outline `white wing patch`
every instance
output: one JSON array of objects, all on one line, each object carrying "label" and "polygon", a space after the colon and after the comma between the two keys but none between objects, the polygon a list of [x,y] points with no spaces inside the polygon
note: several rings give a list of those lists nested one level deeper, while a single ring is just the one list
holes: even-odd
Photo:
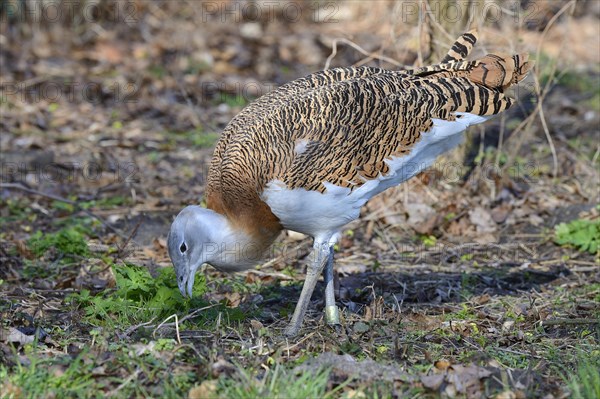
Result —
[{"label": "white wing patch", "polygon": [[295,154],[299,155],[304,153],[306,151],[307,147],[310,142],[308,139],[299,139],[295,141],[295,146],[294,150]]},{"label": "white wing patch", "polygon": [[[456,113],[457,119],[453,121],[433,119],[433,128],[422,135],[409,154],[385,160],[391,171],[386,175],[370,180],[354,190],[324,182],[325,192],[309,191],[303,188],[289,189],[282,181],[274,180],[268,183],[262,194],[262,199],[266,202],[285,228],[313,236],[316,242],[333,242],[343,226],[359,217],[361,207],[371,198],[386,189],[397,185],[409,179],[432,165],[438,156],[459,144],[462,140],[462,133],[468,126],[484,122],[488,117],[465,113]],[[296,144],[295,153],[302,153],[306,148],[307,140],[299,140]]]}]

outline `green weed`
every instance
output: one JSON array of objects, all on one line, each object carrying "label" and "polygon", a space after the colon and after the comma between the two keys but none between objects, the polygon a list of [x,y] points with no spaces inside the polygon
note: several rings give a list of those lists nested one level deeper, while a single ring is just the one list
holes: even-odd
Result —
[{"label": "green weed", "polygon": [[566,378],[571,392],[571,397],[575,399],[600,398],[600,356],[592,354],[588,355],[582,353],[579,356],[576,373]]},{"label": "green weed", "polygon": [[104,198],[100,199],[91,201],[80,202],[80,206],[84,209],[97,208],[102,209],[113,208],[130,204],[131,202],[130,198],[122,196],[111,196]]},{"label": "green weed", "polygon": [[62,201],[53,200],[51,204],[51,208],[55,210],[69,212],[69,213],[73,213],[75,209],[74,205],[73,204]]},{"label": "green weed", "polygon": [[0,217],[0,224],[23,220],[27,220],[32,221],[32,217],[35,217],[35,214],[33,214],[28,201],[24,199],[20,199],[18,200],[9,198],[7,199],[0,199],[0,208],[8,210],[6,213],[2,212],[4,216]]},{"label": "green weed", "polygon": [[193,299],[189,300],[185,299],[178,290],[175,273],[171,268],[160,269],[158,276],[154,279],[146,268],[130,265],[112,266],[115,273],[117,287],[116,291],[107,291],[103,294],[93,295],[87,289],[71,296],[71,300],[81,305],[85,312],[86,320],[92,324],[106,326],[119,326],[128,325],[138,322],[147,321],[152,318],[163,318],[180,311],[187,311],[193,308],[205,305],[199,298],[206,292],[206,282],[201,274],[196,277],[193,290]]},{"label": "green weed", "polygon": [[[188,314],[198,308],[204,307],[208,304],[201,299],[207,288],[204,275],[198,274],[194,282],[193,295],[191,299],[184,298],[179,291],[175,274],[173,268],[161,268],[156,277],[151,276],[147,268],[125,264],[112,266],[116,277],[116,290],[110,290],[94,295],[88,290],[83,290],[69,297],[71,303],[81,306],[85,313],[84,320],[93,325],[108,328],[122,328],[154,319],[159,322],[174,314]],[[217,314],[221,313],[225,322],[229,323],[241,321],[251,314],[236,308],[228,308],[222,305],[205,310],[197,318],[206,324],[215,323],[219,318]],[[184,323],[180,328],[186,328]]]},{"label": "green weed", "polygon": [[[117,397],[183,397],[197,378],[194,374],[183,370],[174,370],[169,358],[183,355],[181,348],[176,349],[167,343],[168,339],[157,340],[156,346],[148,345],[148,350],[141,354],[133,354],[130,345],[111,345],[111,354],[102,367],[112,374],[109,378],[99,379],[93,373],[98,366],[98,362],[92,361],[96,354],[87,348],[74,358],[67,356],[58,356],[51,358],[46,358],[32,350],[27,356],[30,362],[27,366],[19,362],[12,370],[0,363],[0,398],[5,399],[54,397],[59,398],[95,398],[107,395]],[[122,367],[121,377],[110,371]]]},{"label": "green weed", "polygon": [[561,223],[555,226],[554,236],[555,235],[554,241],[558,244],[563,246],[568,245],[574,246],[581,251],[586,251],[592,254],[597,254],[600,246],[600,219],[594,220],[579,219],[566,223]]},{"label": "green weed", "polygon": [[192,131],[188,133],[188,137],[192,143],[193,146],[200,148],[209,148],[213,147],[220,136],[218,133],[210,132],[203,132],[198,129]]},{"label": "green weed", "polygon": [[6,366],[0,364],[0,397],[8,399],[24,397],[28,398],[47,397],[93,397],[95,390],[90,388],[95,383],[91,371],[94,365],[84,361],[82,354],[73,360],[69,357],[59,357],[51,359],[42,359],[37,355],[30,356],[31,362],[27,367],[18,362],[16,368],[11,374]]},{"label": "green weed", "polygon": [[437,242],[437,238],[435,236],[431,235],[422,235],[419,237],[423,244],[426,248],[430,248],[435,246]]},{"label": "green weed", "polygon": [[462,309],[456,312],[447,314],[445,316],[445,320],[447,321],[460,320],[473,320],[477,319],[476,315],[471,310],[468,305],[463,303],[462,305]]},{"label": "green weed", "polygon": [[249,103],[249,101],[244,97],[245,96],[226,93],[220,93],[218,100],[218,102],[227,104],[229,106],[233,108],[242,107],[243,107]]},{"label": "green weed", "polygon": [[291,370],[287,370],[277,364],[275,368],[268,370],[262,379],[253,378],[249,372],[240,368],[236,377],[223,379],[219,381],[217,388],[218,397],[232,399],[276,398],[283,397],[291,399],[320,398],[332,398],[336,390],[327,392],[327,388],[328,378],[330,373],[330,369],[323,369],[310,373],[304,373],[297,376]]},{"label": "green weed", "polygon": [[87,239],[81,229],[76,226],[62,229],[54,233],[43,234],[40,230],[29,237],[27,244],[32,253],[38,257],[44,255],[49,249],[53,248],[63,257],[62,261],[72,260],[74,256],[84,256],[88,255]]}]

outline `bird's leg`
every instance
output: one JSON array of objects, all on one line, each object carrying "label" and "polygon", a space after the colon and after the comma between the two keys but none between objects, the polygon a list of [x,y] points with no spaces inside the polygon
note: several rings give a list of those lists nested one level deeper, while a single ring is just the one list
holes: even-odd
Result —
[{"label": "bird's leg", "polygon": [[328,260],[323,273],[324,279],[326,285],[325,294],[325,314],[326,322],[330,325],[336,325],[340,324],[339,312],[335,299],[334,276],[333,262],[334,258],[334,252],[333,247],[330,247],[330,251],[329,255]]},{"label": "bird's leg", "polygon": [[315,243],[312,254],[312,259],[307,269],[307,274],[299,300],[296,307],[291,321],[285,331],[285,335],[290,336],[296,336],[302,324],[305,314],[318,279],[325,266],[330,254],[330,249],[328,243]]}]

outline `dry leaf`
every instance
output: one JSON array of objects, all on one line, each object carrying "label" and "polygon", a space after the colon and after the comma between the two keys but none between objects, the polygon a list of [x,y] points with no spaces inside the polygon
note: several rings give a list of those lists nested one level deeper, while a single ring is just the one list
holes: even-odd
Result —
[{"label": "dry leaf", "polygon": [[475,227],[478,233],[491,233],[496,231],[497,229],[496,225],[489,212],[481,207],[477,207],[472,210],[468,212],[470,221]]},{"label": "dry leaf", "polygon": [[442,359],[440,359],[434,363],[434,367],[438,369],[438,370],[445,371],[451,366],[451,364],[448,360]]},{"label": "dry leaf", "polygon": [[508,217],[510,211],[512,207],[507,203],[503,203],[503,204],[491,210],[491,216],[493,220],[493,221],[499,224],[504,223]]},{"label": "dry leaf", "polygon": [[504,332],[508,332],[511,331],[515,323],[515,321],[513,320],[507,320],[503,323],[502,327],[502,331]]},{"label": "dry leaf", "polygon": [[33,254],[32,253],[27,246],[27,244],[22,240],[16,240],[15,243],[17,251],[21,256],[25,258],[30,260],[34,258]]},{"label": "dry leaf", "polygon": [[238,292],[230,292],[232,293],[227,293],[224,295],[226,300],[227,300],[227,306],[232,307],[236,307],[240,304],[242,297],[242,295]]},{"label": "dry leaf", "polygon": [[205,399],[212,398],[216,396],[217,386],[217,380],[204,380],[200,385],[195,387],[191,388],[188,394],[188,399]]},{"label": "dry leaf", "polygon": [[235,366],[231,363],[220,357],[216,362],[211,365],[212,374],[215,378],[221,375],[231,376],[236,370]]},{"label": "dry leaf", "polygon": [[478,305],[482,305],[489,302],[491,298],[489,294],[485,294],[483,295],[482,295],[473,299],[476,304]]},{"label": "dry leaf", "polygon": [[100,60],[107,61],[112,64],[120,64],[123,59],[123,53],[118,47],[113,44],[106,42],[98,42],[95,47],[95,54],[94,58]]},{"label": "dry leaf", "polygon": [[426,375],[421,377],[421,381],[424,387],[429,388],[427,389],[435,390],[437,391],[441,386],[444,381],[445,377],[445,374],[432,374],[430,375]]},{"label": "dry leaf", "polygon": [[407,224],[416,231],[421,234],[426,234],[430,233],[434,226],[437,218],[437,212],[430,206],[423,203],[408,203],[404,204],[404,208],[408,215]]},{"label": "dry leaf", "polygon": [[251,322],[250,323],[252,328],[253,329],[257,331],[263,328],[264,328],[264,326],[260,321],[253,319],[249,321]]},{"label": "dry leaf", "polygon": [[35,334],[29,335],[24,334],[16,328],[12,327],[8,327],[8,329],[4,329],[0,330],[0,341],[8,343],[17,343],[21,345],[28,344],[34,342],[35,338]]},{"label": "dry leaf", "polygon": [[495,399],[516,399],[517,397],[517,396],[514,392],[510,391],[505,391],[495,396]]}]

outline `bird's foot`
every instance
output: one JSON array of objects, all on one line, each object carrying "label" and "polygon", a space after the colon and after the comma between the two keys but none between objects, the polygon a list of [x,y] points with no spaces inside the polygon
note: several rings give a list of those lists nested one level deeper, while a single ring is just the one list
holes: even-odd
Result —
[{"label": "bird's foot", "polygon": [[342,335],[346,335],[344,333],[344,327],[340,324],[331,324],[333,325],[329,325],[329,328],[337,335],[335,336],[341,337]]},{"label": "bird's foot", "polygon": [[297,336],[301,326],[301,323],[295,323],[291,322],[285,329],[284,331],[284,335],[289,338],[293,338],[293,337]]}]

